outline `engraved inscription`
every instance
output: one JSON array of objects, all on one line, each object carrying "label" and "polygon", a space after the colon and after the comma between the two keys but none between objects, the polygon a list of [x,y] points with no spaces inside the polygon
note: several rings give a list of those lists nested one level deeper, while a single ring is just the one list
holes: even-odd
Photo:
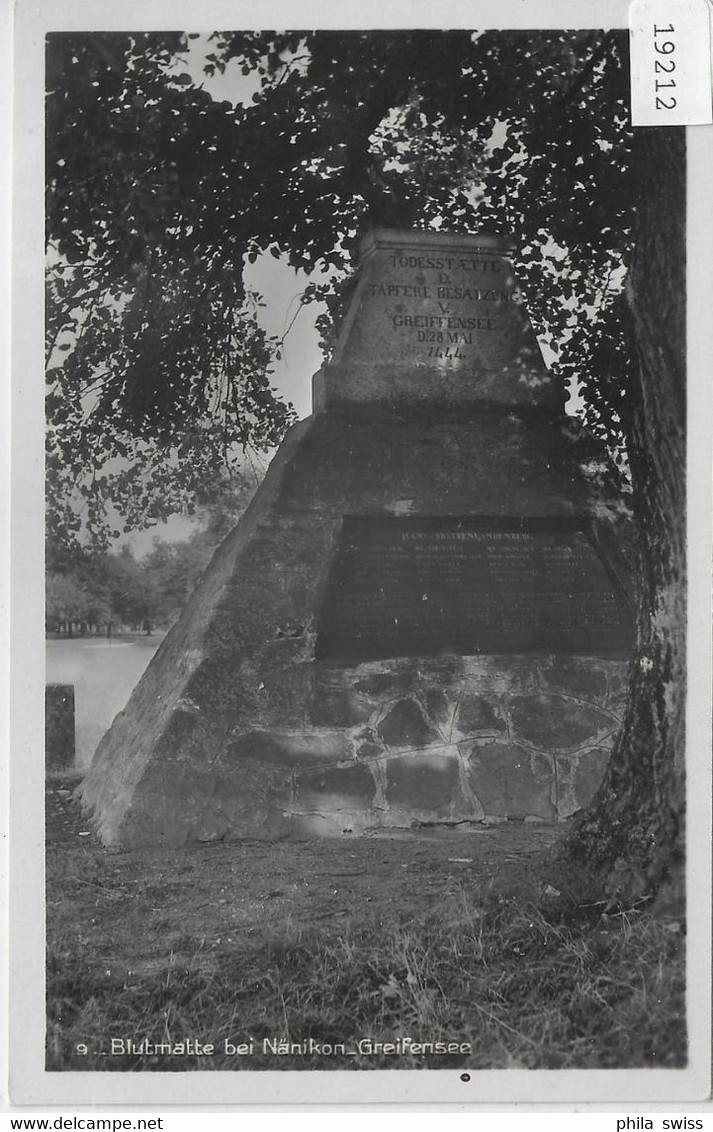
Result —
[{"label": "engraved inscription", "polygon": [[[489,364],[500,364],[505,332],[508,328],[507,318],[497,318],[500,305],[519,302],[520,296],[506,261],[492,256],[437,256],[393,253],[388,256],[386,279],[368,284],[369,298],[375,300],[411,299],[410,304],[396,303],[389,307],[391,330],[423,361],[458,364],[472,359],[474,353]],[[405,273],[416,280],[412,283],[401,282]]]},{"label": "engraved inscription", "polygon": [[401,401],[407,394],[406,382],[411,383],[417,400],[491,400],[499,403],[558,404],[560,398],[551,381],[525,307],[513,265],[513,248],[505,238],[491,235],[465,235],[431,232],[414,232],[408,242],[396,231],[378,230],[364,242],[354,300],[342,324],[331,365],[346,366],[353,384],[357,366],[377,367],[367,377],[365,387],[351,392],[350,399],[369,400],[382,380],[384,393]]},{"label": "engraved inscription", "polygon": [[579,521],[567,519],[508,520],[500,518],[414,518],[350,517],[345,520],[318,625],[316,658],[364,659],[403,655],[555,652],[594,654],[630,651],[633,625],[626,602]]}]

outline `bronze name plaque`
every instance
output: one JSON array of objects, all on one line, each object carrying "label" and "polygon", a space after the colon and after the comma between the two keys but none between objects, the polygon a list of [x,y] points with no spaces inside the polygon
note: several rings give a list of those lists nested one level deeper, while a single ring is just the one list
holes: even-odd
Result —
[{"label": "bronze name plaque", "polygon": [[317,625],[316,658],[360,661],[405,655],[532,653],[603,654],[630,652],[633,642],[632,617],[624,594],[600,557],[582,520],[566,518],[513,519],[476,517],[395,517],[345,517]]}]

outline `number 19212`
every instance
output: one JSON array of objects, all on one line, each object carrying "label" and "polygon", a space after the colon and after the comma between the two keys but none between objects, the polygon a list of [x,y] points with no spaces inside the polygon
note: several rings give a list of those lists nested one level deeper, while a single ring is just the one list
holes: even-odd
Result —
[{"label": "number 19212", "polygon": [[676,45],[672,39],[661,39],[657,37],[672,35],[675,31],[674,26],[671,24],[666,27],[659,27],[654,24],[654,49],[656,56],[654,63],[654,70],[657,76],[663,74],[671,77],[667,79],[656,77],[655,82],[655,92],[656,90],[655,106],[656,110],[673,110],[677,104],[676,96],[672,94],[667,97],[662,97],[657,94],[663,88],[675,88],[677,84],[673,75],[676,69],[675,53]]}]

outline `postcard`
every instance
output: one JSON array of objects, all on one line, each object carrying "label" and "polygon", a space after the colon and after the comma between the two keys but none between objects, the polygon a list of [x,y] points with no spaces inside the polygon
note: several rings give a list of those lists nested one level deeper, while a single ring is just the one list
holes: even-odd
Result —
[{"label": "postcard", "polygon": [[111,6],[93,2],[17,5],[14,170],[11,749],[11,1100],[18,1105],[359,1104],[701,1104],[710,1094],[710,494],[713,238],[708,207],[713,149],[699,50],[694,75],[703,117],[689,99],[693,48],[711,34],[707,4],[638,6],[636,103],[654,124],[632,125],[630,31],[625,3],[342,4],[336,14],[314,4]]}]

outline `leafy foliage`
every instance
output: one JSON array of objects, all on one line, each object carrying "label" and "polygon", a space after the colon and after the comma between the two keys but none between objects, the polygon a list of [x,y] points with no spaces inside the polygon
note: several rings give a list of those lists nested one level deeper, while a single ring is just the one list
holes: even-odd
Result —
[{"label": "leafy foliage", "polygon": [[[221,189],[229,193],[230,167],[222,168],[223,154],[235,145],[235,123],[206,93],[167,78],[164,69],[184,40],[179,36],[64,35],[51,38],[48,70],[48,234],[50,241],[47,332],[48,483],[51,538],[68,544],[84,529],[100,549],[120,533],[191,508],[202,495],[221,489],[227,467],[236,477],[246,446],[264,450],[276,444],[294,415],[269,386],[273,346],[257,323],[258,296],[245,294],[242,279],[243,241],[236,210],[229,215],[219,206]],[[115,508],[123,521],[112,523]]]},{"label": "leafy foliage", "polygon": [[87,623],[92,624],[104,622],[109,620],[108,606],[101,609],[101,615],[94,619],[91,615],[94,605],[98,606],[105,595],[96,595],[88,592],[83,580],[75,573],[58,573],[50,572],[47,577],[46,594],[46,619],[49,627],[57,629],[65,626],[70,630],[75,623]]},{"label": "leafy foliage", "polygon": [[[206,73],[237,65],[255,93],[244,103],[217,102],[180,67],[189,40],[182,34],[66,34],[50,36],[48,55],[47,206],[50,273],[48,292],[48,462],[54,536],[69,541],[83,529],[104,546],[112,536],[111,504],[131,528],[186,507],[200,487],[218,482],[226,465],[235,467],[240,447],[276,444],[293,415],[269,384],[274,348],[256,323],[256,299],[245,292],[242,266],[267,251],[306,271],[327,267],[348,280],[360,234],[371,223],[510,233],[519,243],[518,271],[535,327],[556,353],[554,367],[562,382],[581,387],[589,423],[607,439],[619,442],[627,385],[626,311],[618,300],[628,256],[632,209],[623,32],[471,33],[466,31],[308,32],[214,33]],[[304,300],[325,299],[325,288],[311,284]],[[331,299],[331,321],[339,317],[339,297]]]},{"label": "leafy foliage", "polygon": [[108,626],[126,625],[141,629],[143,623],[155,621],[159,608],[159,593],[155,579],[143,564],[136,561],[128,548],[124,547],[120,553],[93,556],[77,562],[72,571],[50,570],[47,580],[46,619],[48,628],[55,631],[64,631],[71,635],[75,626],[83,632],[92,631],[104,632]]},{"label": "leafy foliage", "polygon": [[166,628],[179,616],[198,584],[216,549],[237,522],[248,503],[256,485],[244,476],[235,484],[227,478],[196,511],[196,529],[187,540],[170,542],[154,537],[152,551],[138,560],[127,543],[117,552],[104,553],[94,548],[67,547],[64,543],[48,542],[46,600],[46,622],[50,630],[71,633],[76,625],[82,631],[106,632],[109,626],[117,629],[123,626],[140,629],[144,623]]},{"label": "leafy foliage", "polygon": [[[518,273],[536,329],[558,355],[553,366],[563,383],[581,385],[589,424],[615,444],[620,438],[629,357],[623,305],[618,300],[628,259],[633,208],[625,35],[617,32],[488,33],[413,31],[217,35],[216,66],[236,57],[245,71],[258,73],[262,87],[245,115],[245,125],[271,142],[259,155],[259,177],[281,204],[255,218],[258,245],[286,255],[295,267],[333,266],[347,279],[362,231],[369,224],[442,228],[466,232],[482,230],[514,236],[519,246]],[[331,312],[339,319],[339,299]]]}]

